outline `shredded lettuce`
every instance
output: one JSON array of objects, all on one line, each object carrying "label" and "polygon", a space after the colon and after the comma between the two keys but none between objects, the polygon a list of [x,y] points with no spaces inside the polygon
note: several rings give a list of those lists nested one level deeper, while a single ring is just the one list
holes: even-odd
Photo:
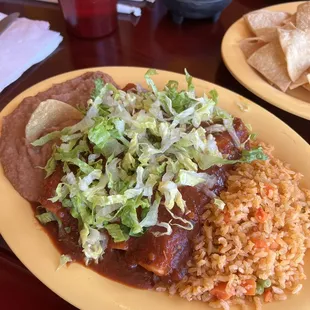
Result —
[{"label": "shredded lettuce", "polygon": [[126,203],[127,199],[125,195],[111,195],[107,196],[99,195],[95,195],[97,196],[93,196],[90,200],[94,205],[99,206],[105,207],[106,206],[120,203],[122,204]]},{"label": "shredded lettuce", "polygon": [[215,165],[217,166],[221,166],[227,164],[245,163],[249,163],[256,160],[267,160],[268,156],[266,155],[261,147],[257,147],[259,148],[254,148],[250,150],[244,150],[242,151],[242,155],[240,159],[232,160],[210,155],[201,156],[199,160],[199,166],[202,170],[206,170],[211,167]]},{"label": "shredded lettuce", "polygon": [[158,221],[158,211],[160,203],[161,198],[159,194],[157,193],[154,201],[150,207],[148,212],[145,217],[140,223],[141,227],[151,227],[155,225]]},{"label": "shredded lettuce", "polygon": [[151,77],[151,76],[156,75],[157,75],[157,71],[153,69],[149,69],[146,73],[145,75],[145,79],[147,84],[152,90],[155,95],[158,93],[157,87],[156,86],[154,82]]},{"label": "shredded lettuce", "polygon": [[100,117],[101,118],[97,118],[94,126],[89,129],[88,134],[88,138],[94,145],[100,149],[103,149],[106,145],[107,143],[112,141],[116,138],[120,138],[121,140],[121,133],[123,133],[119,131],[123,129],[119,127],[121,123],[119,119],[117,123],[118,127],[115,126],[115,121],[111,120],[107,120],[106,118]]},{"label": "shredded lettuce", "polygon": [[59,265],[56,271],[60,270],[61,268],[65,266],[69,263],[72,262],[72,258],[68,255],[66,255],[62,254],[60,257],[59,261]]},{"label": "shredded lettuce", "polygon": [[36,215],[36,217],[40,222],[41,224],[45,225],[50,222],[55,221],[57,221],[57,219],[53,213],[49,212],[47,212],[40,214]]},{"label": "shredded lettuce", "polygon": [[155,237],[160,237],[166,235],[171,235],[172,231],[171,225],[168,223],[164,222],[160,222],[155,225],[161,227],[162,227],[166,229],[166,231],[165,232],[161,232],[157,231],[156,232],[152,232]]},{"label": "shredded lettuce", "polygon": [[218,94],[216,90],[214,89],[210,91],[209,94],[210,98],[215,102],[216,105],[218,102]]},{"label": "shredded lettuce", "polygon": [[176,204],[184,213],[186,206],[186,204],[182,197],[182,196],[178,189],[177,184],[171,181],[166,181],[164,182],[160,182],[158,188],[159,192],[163,194],[165,198],[165,203],[163,204],[167,207],[166,208],[171,210],[174,206]]},{"label": "shredded lettuce", "polygon": [[264,152],[261,146],[257,148],[255,148],[248,150],[243,150],[242,152],[242,156],[240,160],[240,162],[247,162],[247,163],[251,162],[255,160],[267,160],[268,158],[268,157]]},{"label": "shredded lettuce", "polygon": [[213,175],[213,176],[206,173],[198,173],[194,171],[189,171],[181,169],[178,175],[178,179],[177,183],[180,185],[187,186],[195,186],[201,183],[203,183],[207,184],[209,188],[212,188],[216,183],[216,176]]},{"label": "shredded lettuce", "polygon": [[187,69],[185,69],[185,73],[186,81],[188,85],[188,93],[192,96],[194,97],[195,95],[195,90],[192,80],[192,76],[188,73]]},{"label": "shredded lettuce", "polygon": [[92,93],[91,97],[94,101],[98,96],[100,96],[101,89],[103,88],[104,84],[102,79],[100,78],[99,78],[94,81],[95,85],[95,86]]},{"label": "shredded lettuce", "polygon": [[95,229],[91,228],[86,224],[84,224],[84,228],[81,230],[80,235],[80,240],[86,260],[87,265],[90,260],[94,260],[98,262],[99,259],[103,254],[107,246],[108,242],[108,237],[104,234]]},{"label": "shredded lettuce", "polygon": [[[170,214],[172,218],[178,221],[179,223],[172,223],[172,221],[169,222],[171,226],[177,226],[183,229],[187,230],[191,230],[193,229],[193,225],[190,221],[185,219],[185,218],[175,215],[171,210],[167,209],[167,210]],[[184,224],[179,224],[181,222]]]},{"label": "shredded lettuce", "polygon": [[229,118],[227,118],[223,119],[223,123],[224,125],[231,137],[234,142],[235,145],[239,148],[240,148],[241,144],[240,140],[234,128],[233,123],[233,118],[231,117]]},{"label": "shredded lettuce", "polygon": [[31,143],[34,146],[42,146],[52,140],[57,139],[55,138],[60,138],[61,134],[61,132],[59,131],[54,131],[36,140]]},{"label": "shredded lettuce", "polygon": [[102,208],[98,208],[98,210],[96,213],[96,221],[99,222],[107,221],[111,220],[112,216],[111,215],[114,211],[119,210],[122,206],[122,204],[121,203],[117,203],[115,204],[107,205]]},{"label": "shredded lettuce", "polygon": [[205,132],[209,134],[216,133],[224,132],[226,130],[225,126],[224,126],[221,124],[215,124],[211,125],[206,128],[205,127]]},{"label": "shredded lettuce", "polygon": [[46,170],[46,174],[45,178],[46,178],[53,174],[54,170],[55,172],[57,162],[56,161],[54,157],[52,156],[47,162],[45,167],[44,168],[45,172]]},{"label": "shredded lettuce", "polygon": [[[80,178],[79,183],[79,189],[82,191],[87,191],[89,187],[90,184],[95,180],[96,180],[100,179],[102,172],[101,170],[96,169],[92,171],[87,175],[82,178]],[[69,176],[71,176],[70,173]],[[73,179],[72,181],[74,182]]]},{"label": "shredded lettuce", "polygon": [[74,133],[76,134],[68,135],[62,135],[61,137],[61,141],[66,142],[67,142],[81,138],[82,138],[83,134],[82,136],[82,133]]},{"label": "shredded lettuce", "polygon": [[[268,159],[261,148],[245,150],[246,142],[241,144],[233,125],[234,117],[217,106],[218,96],[216,89],[197,97],[192,76],[185,70],[186,89],[179,90],[179,82],[170,80],[163,89],[158,89],[152,77],[157,74],[156,70],[150,69],[144,74],[149,90],[139,88],[137,92],[120,90],[110,83],[104,83],[102,79],[95,80],[95,86],[82,120],[72,126],[48,134],[33,142],[33,146],[42,146],[50,141],[54,141],[52,157],[47,161],[45,169],[48,178],[60,163],[64,176],[55,191],[55,195],[49,199],[54,202],[59,201],[79,222],[80,242],[87,263],[99,260],[104,254],[107,245],[108,235],[117,243],[142,235],[149,227],[159,227],[152,233],[158,237],[171,234],[175,226],[189,230],[193,229],[193,224],[186,217],[187,207],[180,190],[181,186],[195,186],[208,196],[214,198],[213,188],[216,182],[216,177],[207,173],[209,167]],[[241,158],[232,161],[220,152],[214,134],[227,131],[231,136],[236,146],[242,151]],[[170,215],[170,219],[166,222],[158,220],[161,208],[165,208]],[[44,223],[55,219],[52,214],[47,212],[38,217]],[[223,202],[215,197],[214,202],[221,210],[224,206]],[[251,132],[249,139],[254,136]]]},{"label": "shredded lettuce", "polygon": [[143,230],[139,222],[136,210],[136,201],[134,200],[129,200],[127,202],[122,210],[120,217],[123,225],[127,226],[130,230],[130,234],[134,235],[139,233]]},{"label": "shredded lettuce", "polygon": [[218,198],[214,198],[213,204],[214,203],[220,210],[224,210],[225,204],[226,206],[225,202]]},{"label": "shredded lettuce", "polygon": [[105,228],[108,232],[111,237],[113,238],[114,242],[121,242],[126,241],[129,239],[129,235],[120,228],[122,227],[118,224],[109,224],[105,226]]},{"label": "shredded lettuce", "polygon": [[89,165],[84,161],[78,158],[72,158],[68,159],[63,159],[63,162],[67,162],[76,166],[84,173],[87,174],[91,174],[89,173],[93,172],[94,168]]}]

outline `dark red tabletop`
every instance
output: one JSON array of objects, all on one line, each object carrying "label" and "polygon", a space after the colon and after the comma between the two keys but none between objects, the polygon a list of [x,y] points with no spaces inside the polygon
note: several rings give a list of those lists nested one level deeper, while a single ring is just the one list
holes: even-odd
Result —
[{"label": "dark red tabletop", "polygon": [[[308,121],[281,110],[265,102],[254,95],[235,80],[226,68],[221,58],[221,42],[227,28],[244,14],[250,11],[283,2],[275,0],[233,0],[231,4],[222,14],[219,20],[214,24],[210,21],[187,21],[181,25],[174,24],[161,0],[157,0],[155,4],[144,4],[141,19],[131,16],[119,15],[118,30],[111,35],[102,39],[92,40],[85,40],[74,37],[68,34],[58,5],[45,3],[32,0],[0,0],[0,12],[7,13],[20,12],[21,16],[33,19],[45,20],[49,22],[52,30],[59,31],[63,35],[64,40],[53,54],[43,61],[29,69],[19,79],[4,90],[0,95],[0,110],[4,108],[16,95],[33,85],[49,77],[65,72],[83,68],[99,66],[131,66],[150,67],[183,73],[185,66],[193,76],[215,83],[232,90],[246,97],[262,106],[284,121],[310,143],[310,125]],[[19,261],[0,236],[0,309],[16,309],[74,309],[74,307],[64,301],[52,292],[31,274]]]}]

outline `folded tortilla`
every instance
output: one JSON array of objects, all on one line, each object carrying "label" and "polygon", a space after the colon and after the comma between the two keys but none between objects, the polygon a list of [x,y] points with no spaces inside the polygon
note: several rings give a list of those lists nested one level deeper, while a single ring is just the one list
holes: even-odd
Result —
[{"label": "folded tortilla", "polygon": [[285,93],[291,83],[291,81],[287,71],[286,63],[282,49],[278,40],[275,40],[262,47],[252,54],[248,60],[249,64],[258,71],[268,80],[275,85]]}]

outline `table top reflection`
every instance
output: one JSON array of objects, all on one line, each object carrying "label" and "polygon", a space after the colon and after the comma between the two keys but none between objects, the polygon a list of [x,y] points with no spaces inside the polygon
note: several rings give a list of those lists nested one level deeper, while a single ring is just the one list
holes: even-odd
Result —
[{"label": "table top reflection", "polygon": [[[93,40],[80,39],[67,33],[65,23],[58,5],[30,0],[1,0],[0,5],[0,12],[7,13],[20,12],[21,16],[49,21],[51,29],[59,32],[63,35],[64,40],[53,54],[43,61],[29,69],[19,79],[4,90],[0,95],[0,110],[4,108],[15,96],[31,86],[52,76],[73,70],[90,67],[105,66],[134,66],[160,69],[183,73],[185,67],[195,77],[215,83],[232,90],[257,103],[284,121],[310,143],[310,122],[281,110],[265,102],[250,92],[235,80],[226,68],[221,58],[221,41],[227,29],[238,19],[246,13],[253,10],[283,2],[274,0],[233,0],[229,7],[224,10],[219,20],[215,24],[210,20],[193,21],[187,20],[181,25],[175,24],[164,5],[162,0],[157,0],[155,4],[142,4],[142,16],[138,18],[127,15],[118,15],[118,29],[112,34],[104,38]],[[54,294],[32,275],[18,260],[2,239],[0,239],[0,275],[1,305],[3,309],[42,309],[75,309],[73,307]]]}]

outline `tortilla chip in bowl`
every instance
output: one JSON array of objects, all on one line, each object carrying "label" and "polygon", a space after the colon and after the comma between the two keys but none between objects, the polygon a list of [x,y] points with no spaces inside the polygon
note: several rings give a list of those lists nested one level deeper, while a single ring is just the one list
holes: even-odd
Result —
[{"label": "tortilla chip in bowl", "polygon": [[303,86],[306,90],[310,91],[310,84],[304,84]]},{"label": "tortilla chip in bowl", "polygon": [[270,42],[277,38],[277,27],[271,27],[269,28],[265,28],[257,29],[256,34],[257,36],[265,42]]},{"label": "tortilla chip in bowl", "polygon": [[301,86],[303,86],[303,85],[308,83],[308,81],[310,74],[310,69],[309,69],[303,73],[295,82],[290,85],[290,88],[291,90]]},{"label": "tortilla chip in bowl", "polygon": [[241,41],[240,42],[239,44],[240,48],[244,54],[247,59],[255,52],[266,44],[266,42],[260,38],[254,37],[252,38],[248,38]]},{"label": "tortilla chip in bowl", "polygon": [[298,14],[294,13],[296,14],[291,15],[291,17],[290,17],[283,22],[284,27],[285,26],[289,24],[291,24],[295,26],[296,26],[296,15]]},{"label": "tortilla chip in bowl", "polygon": [[[259,44],[255,45],[258,41],[262,40],[262,37],[255,37],[250,28],[243,17],[233,24],[224,36],[222,44],[222,54],[225,64],[229,70],[236,79],[253,93],[260,97],[264,100],[290,113],[297,115],[306,119],[310,119],[310,101],[309,92],[304,88],[302,82],[299,88],[295,84],[292,80],[292,89],[287,89],[285,93],[279,89],[276,85],[271,85],[270,81],[260,74],[250,66],[247,60],[254,50],[259,49]],[[273,6],[263,9],[265,10],[279,12],[287,12],[292,15],[282,23],[278,28],[296,30],[297,7],[305,2],[286,2],[288,3]],[[300,82],[296,80],[295,82]]]},{"label": "tortilla chip in bowl", "polygon": [[299,29],[290,30],[282,29],[278,29],[280,43],[286,58],[287,63],[287,67],[288,73],[292,81],[295,82],[310,66],[310,31],[303,31]]},{"label": "tortilla chip in bowl", "polygon": [[279,43],[276,39],[258,50],[247,60],[249,64],[263,75],[267,79],[273,84],[285,92],[291,84],[291,81],[288,75],[286,65],[285,59]]},{"label": "tortilla chip in bowl", "polygon": [[266,10],[260,10],[252,12],[251,12],[245,15],[244,18],[245,21],[248,25],[252,32],[259,36],[259,31],[262,29],[270,28],[274,28],[283,24],[284,21],[288,19],[291,15],[291,14],[284,12],[274,12]]},{"label": "tortilla chip in bowl", "polygon": [[302,30],[306,30],[310,28],[310,18],[309,20],[310,12],[310,2],[306,2],[298,6],[297,10],[296,19],[296,27]]}]

